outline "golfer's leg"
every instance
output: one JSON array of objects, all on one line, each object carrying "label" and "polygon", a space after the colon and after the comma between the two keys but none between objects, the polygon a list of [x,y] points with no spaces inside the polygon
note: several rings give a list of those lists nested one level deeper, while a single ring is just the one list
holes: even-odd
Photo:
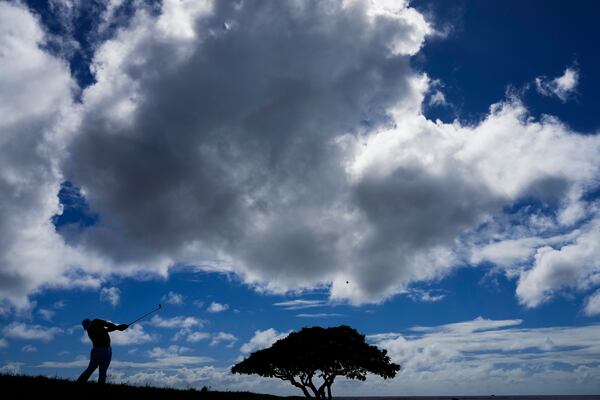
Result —
[{"label": "golfer's leg", "polygon": [[94,349],[93,348],[90,354],[90,361],[88,366],[86,370],[82,372],[82,373],[77,380],[77,382],[87,382],[88,380],[95,370],[99,365],[99,361],[96,353]]},{"label": "golfer's leg", "polygon": [[99,376],[98,383],[101,384],[105,384],[106,380],[107,371],[111,361],[112,357],[112,351],[109,347],[103,351],[103,353],[102,358],[101,358],[99,366]]}]

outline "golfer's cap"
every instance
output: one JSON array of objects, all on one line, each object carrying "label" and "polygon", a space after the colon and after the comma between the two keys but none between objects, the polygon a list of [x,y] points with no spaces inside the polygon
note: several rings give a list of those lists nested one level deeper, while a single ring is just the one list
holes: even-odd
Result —
[{"label": "golfer's cap", "polygon": [[83,328],[87,330],[87,329],[91,324],[91,320],[89,319],[84,319],[82,322],[82,324]]}]

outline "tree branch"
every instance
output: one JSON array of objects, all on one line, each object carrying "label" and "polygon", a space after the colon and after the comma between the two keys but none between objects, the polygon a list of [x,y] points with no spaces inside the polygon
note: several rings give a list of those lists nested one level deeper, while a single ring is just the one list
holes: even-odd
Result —
[{"label": "tree branch", "polygon": [[315,396],[315,398],[320,399],[321,399],[321,396],[319,391],[315,386],[312,380],[313,373],[312,372],[310,373],[306,373],[305,378],[305,385],[307,385],[313,392]]},{"label": "tree branch", "polygon": [[331,387],[336,377],[336,376],[334,373],[328,381],[327,388],[328,399],[331,400],[332,400],[332,396]]},{"label": "tree branch", "polygon": [[304,385],[296,381],[296,380],[293,375],[288,375],[287,378],[292,384],[293,385],[301,389],[306,397],[308,398],[312,398],[312,397]]},{"label": "tree branch", "polygon": [[328,375],[324,374],[321,375],[321,376],[324,380],[320,387],[319,386],[318,391],[323,394],[322,395],[324,398],[324,390],[327,384],[328,380]]},{"label": "tree branch", "polygon": [[325,388],[327,388],[327,395],[328,399],[332,399],[331,391],[331,387],[337,375],[335,374],[325,374],[325,373],[321,375],[324,380],[323,384],[319,387],[318,391],[322,394],[322,398],[325,398]]}]

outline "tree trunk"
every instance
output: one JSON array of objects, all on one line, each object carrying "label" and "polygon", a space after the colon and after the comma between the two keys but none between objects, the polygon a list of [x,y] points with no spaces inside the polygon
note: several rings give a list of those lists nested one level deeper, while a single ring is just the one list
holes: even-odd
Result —
[{"label": "tree trunk", "polygon": [[[301,385],[302,386],[299,386],[303,392],[306,398],[313,398],[305,387]],[[316,397],[317,399],[319,398],[317,397]]]},{"label": "tree trunk", "polygon": [[305,386],[305,385],[298,383],[295,379],[291,378],[288,378],[289,381],[295,386],[301,389],[303,392],[306,398],[313,398],[308,391]]},{"label": "tree trunk", "polygon": [[314,385],[311,378],[310,377],[308,383],[315,396],[315,399],[319,399],[319,400],[323,398],[323,396],[321,396],[321,393]]},{"label": "tree trunk", "polygon": [[[322,376],[324,380],[323,384],[319,387],[318,391],[320,395],[320,399],[325,399],[332,400],[331,385],[332,387],[333,382],[335,379],[336,375],[329,375],[323,374]],[[327,390],[327,394],[326,395],[325,390]]]}]

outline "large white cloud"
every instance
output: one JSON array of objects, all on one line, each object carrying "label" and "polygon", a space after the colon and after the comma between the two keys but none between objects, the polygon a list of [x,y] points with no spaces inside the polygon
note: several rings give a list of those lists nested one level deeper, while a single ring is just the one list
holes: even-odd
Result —
[{"label": "large white cloud", "polygon": [[[586,291],[598,286],[599,265],[594,261],[595,205],[584,195],[597,184],[600,139],[573,132],[554,117],[532,118],[518,99],[510,98],[492,106],[487,117],[472,125],[428,121],[421,113],[421,103],[431,84],[427,76],[412,69],[410,60],[433,30],[421,14],[403,2],[357,1],[250,2],[164,2],[160,16],[141,9],[113,37],[97,48],[92,66],[97,82],[83,92],[81,105],[71,101],[72,82],[66,65],[38,48],[44,37],[35,19],[19,6],[1,4],[2,48],[9,66],[0,78],[3,103],[0,214],[2,297],[25,305],[27,295],[47,285],[99,287],[108,275],[166,274],[177,263],[213,270],[234,272],[261,291],[282,292],[318,286],[330,287],[332,301],[377,302],[407,290],[410,283],[441,278],[463,263],[495,262],[506,274],[519,279],[517,294],[523,304],[535,307],[566,287]],[[100,214],[99,224],[82,230],[63,225],[58,236],[49,220],[59,209],[55,192],[64,178],[81,187],[93,211]],[[530,198],[549,206],[549,211],[508,215],[504,209]]]},{"label": "large white cloud", "polygon": [[48,53],[45,49],[47,38],[37,19],[19,3],[2,2],[0,6],[0,59],[2,66],[0,73],[0,300],[7,300],[14,306],[25,309],[31,306],[28,296],[48,287],[77,287],[98,289],[105,274],[110,272],[113,261],[83,249],[65,244],[63,237],[56,232],[51,218],[62,211],[56,194],[65,177],[60,168],[61,161],[80,121],[80,106],[72,101],[78,88],[71,76],[67,62]]},{"label": "large white cloud", "polygon": [[62,178],[57,164],[66,142],[65,132],[71,131],[71,92],[75,87],[66,64],[43,51],[44,35],[36,19],[23,8],[15,4],[3,2],[0,6],[0,109],[0,298],[8,298],[15,304],[22,307],[28,307],[27,295],[44,285],[98,285],[93,279],[72,275],[73,280],[67,280],[70,264],[75,258],[70,250],[64,247],[61,237],[55,233],[50,217],[59,211],[57,193]]},{"label": "large white cloud", "polygon": [[97,50],[94,66],[98,82],[84,92],[84,118],[79,133],[69,148],[69,157],[63,164],[65,175],[83,189],[93,209],[101,214],[102,223],[77,236],[65,236],[70,242],[108,256],[116,262],[143,263],[149,270],[162,271],[175,261],[203,266],[217,263],[217,268],[234,270],[248,282],[275,292],[327,283],[341,266],[345,230],[358,228],[351,219],[353,205],[348,203],[348,179],[344,166],[345,148],[336,140],[346,133],[358,134],[389,120],[388,109],[400,112],[419,109],[426,79],[410,70],[409,56],[418,50],[430,28],[420,15],[400,4],[397,9],[370,7],[368,2],[238,3],[219,2],[186,12],[176,9],[185,5],[166,2],[164,14],[157,19],[142,12],[120,34]]},{"label": "large white cloud", "polygon": [[[355,261],[353,273],[360,289],[369,289],[365,282],[372,284],[374,288],[364,294],[368,297],[400,291],[406,281],[433,279],[448,273],[451,268],[462,260],[473,262],[492,261],[507,269],[514,276],[521,276],[517,295],[524,304],[534,306],[544,301],[555,290],[565,287],[585,288],[587,278],[598,273],[600,266],[593,258],[595,230],[595,204],[583,200],[583,195],[597,184],[600,137],[574,133],[554,118],[548,117],[536,122],[516,98],[491,106],[490,114],[476,126],[426,121],[423,117],[399,119],[396,128],[373,135],[358,145],[357,155],[348,166],[359,206],[367,220],[362,239],[354,243],[361,251],[352,259],[359,260],[366,254],[363,266]],[[581,245],[574,251],[563,251],[564,257],[569,260],[573,274],[561,274],[557,263],[540,265],[541,257],[531,260],[537,249],[549,245],[561,247],[573,241]],[[504,209],[532,197],[553,211],[539,214],[534,210],[516,216],[504,213]],[[343,297],[356,295],[357,288],[346,284],[344,278],[334,281],[333,294]],[[380,261],[377,275],[371,272]]]}]

